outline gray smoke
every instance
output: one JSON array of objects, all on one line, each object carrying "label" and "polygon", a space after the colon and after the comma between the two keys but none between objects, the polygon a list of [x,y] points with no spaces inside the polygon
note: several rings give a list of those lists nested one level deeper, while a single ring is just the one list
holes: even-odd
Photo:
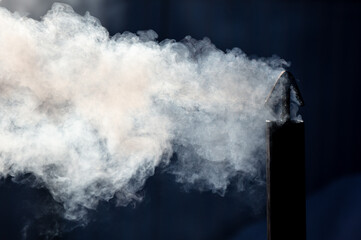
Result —
[{"label": "gray smoke", "polygon": [[37,19],[44,15],[52,5],[55,2],[61,2],[69,4],[76,9],[80,10],[85,9],[91,12],[91,14],[99,16],[103,11],[102,7],[101,0],[57,0],[59,1],[53,0],[0,0],[0,6],[6,7],[6,8],[23,16],[29,16]]},{"label": "gray smoke", "polygon": [[[106,29],[101,26],[98,20],[88,14],[81,16],[75,13],[70,6],[63,4],[54,4],[50,11],[40,21],[14,14],[0,7],[0,178],[15,177],[27,173],[33,174],[41,185],[46,186],[55,200],[63,204],[67,219],[80,220],[86,215],[86,209],[95,209],[99,201],[115,198],[122,205],[141,198],[136,194],[158,165],[168,165],[168,171],[175,174],[177,181],[198,189],[224,193],[231,178],[236,176],[256,178],[260,171],[258,162],[264,159],[264,147],[265,120],[272,117],[264,107],[264,100],[286,62],[278,58],[251,60],[238,48],[224,52],[218,49],[207,39],[197,41],[187,36],[182,42],[167,40],[157,43],[157,34],[153,31],[120,34],[110,37]],[[173,152],[177,152],[177,161],[173,163],[168,162]]]}]

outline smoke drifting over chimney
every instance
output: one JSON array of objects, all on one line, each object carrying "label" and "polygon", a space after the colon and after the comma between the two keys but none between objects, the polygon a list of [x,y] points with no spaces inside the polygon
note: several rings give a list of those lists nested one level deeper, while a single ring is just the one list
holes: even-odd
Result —
[{"label": "smoke drifting over chimney", "polygon": [[[33,174],[39,184],[48,188],[54,199],[64,205],[67,219],[80,220],[86,216],[86,209],[95,209],[99,201],[116,198],[120,205],[141,199],[137,194],[148,177],[153,175],[155,168],[161,164],[171,173],[175,174],[177,181],[193,188],[221,193],[225,193],[231,177],[237,176],[257,178],[265,158],[265,119],[272,119],[272,115],[264,106],[264,100],[286,62],[278,58],[254,60],[249,58],[238,48],[224,52],[218,49],[207,39],[198,41],[188,36],[180,42],[172,40],[156,41],[157,35],[154,31],[118,34],[110,37],[106,29],[102,27],[98,20],[88,14],[81,16],[75,13],[70,6],[63,4],[54,4],[51,10],[39,21],[12,13],[0,7],[0,177],[14,177],[27,173]],[[176,163],[169,163],[173,151],[177,153],[178,159]]]}]

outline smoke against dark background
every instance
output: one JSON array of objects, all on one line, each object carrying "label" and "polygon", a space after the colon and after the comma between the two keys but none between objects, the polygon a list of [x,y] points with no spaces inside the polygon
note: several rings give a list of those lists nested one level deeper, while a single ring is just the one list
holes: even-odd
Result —
[{"label": "smoke against dark background", "polygon": [[[359,111],[355,111],[354,105],[359,102],[358,93],[360,89],[359,77],[360,41],[360,2],[351,0],[341,1],[269,1],[261,0],[249,2],[245,1],[211,1],[197,0],[175,1],[111,0],[97,1],[71,0],[62,2],[71,3],[78,13],[84,14],[86,10],[101,21],[112,36],[118,32],[129,31],[135,33],[139,30],[153,29],[159,36],[160,41],[166,38],[180,40],[189,35],[198,40],[208,36],[218,48],[224,50],[239,46],[249,56],[269,57],[276,54],[292,63],[289,70],[301,81],[299,85],[306,101],[313,104],[306,104],[302,115],[311,123],[306,126],[307,191],[311,193],[333,180],[346,175],[359,172],[361,168],[360,154],[356,147],[361,143],[358,127]],[[24,12],[37,19],[46,13],[54,1],[46,0],[27,1],[23,0],[1,0],[0,5]]]},{"label": "smoke against dark background", "polygon": [[[52,4],[60,1],[46,0],[1,0],[1,5],[14,12],[15,11],[24,16],[28,16],[37,19],[46,14],[47,11],[51,8]],[[88,1],[80,0],[66,0],[61,2],[66,3],[78,9],[84,9],[88,11],[91,10],[92,14],[100,15],[102,8],[101,10],[102,5],[100,0],[86,0]]]},{"label": "smoke against dark background", "polygon": [[176,175],[176,180],[192,187],[224,194],[232,177],[252,178],[262,182],[260,174],[264,160],[264,121],[272,117],[264,106],[264,99],[286,61],[275,58],[267,60],[250,59],[238,49],[229,50],[225,53],[217,49],[206,39],[198,41],[188,37],[178,43],[173,40],[155,42],[156,33],[150,30],[146,32],[117,34],[111,37],[98,21],[87,13],[83,16],[77,15],[69,5],[54,4],[48,14],[38,21],[1,9],[0,59],[1,85],[1,177],[16,177],[29,173],[34,175],[35,181],[47,188],[57,202],[63,203],[66,219],[81,220],[86,213],[85,209],[96,209],[100,200],[109,200],[115,197],[121,206],[141,198],[137,194],[148,177],[154,174],[155,167],[162,163],[167,165],[173,152],[177,153],[177,163],[169,166],[168,171]]},{"label": "smoke against dark background", "polygon": [[[358,95],[360,88],[359,78],[360,40],[360,3],[353,1],[244,1],[116,1],[106,0],[93,9],[81,7],[88,1],[81,1],[76,7],[77,12],[83,13],[87,10],[100,19],[103,25],[113,34],[127,30],[133,32],[143,29],[154,29],[159,35],[159,39],[171,38],[180,40],[187,35],[200,39],[207,35],[218,48],[225,50],[239,45],[248,55],[271,56],[275,53],[292,63],[290,69],[298,79],[302,80],[299,85],[307,104],[303,110],[303,116],[306,121],[307,187],[308,193],[313,193],[338,178],[351,174],[359,173],[361,168],[360,153],[357,149],[361,142],[358,120],[360,113],[356,110],[359,99]],[[120,225],[119,216],[128,214],[120,209],[112,209],[101,215],[110,221],[91,225],[91,229],[105,229],[111,226],[114,231],[108,231],[109,236],[117,236],[116,228],[127,229],[130,235],[132,221],[139,221],[148,226],[168,227],[169,232],[148,230],[158,236],[170,236],[187,234],[186,230],[178,232],[175,224],[161,225],[165,222],[169,222],[168,209],[175,209],[172,215],[188,219],[181,222],[200,237],[206,235],[211,226],[221,232],[231,233],[236,228],[227,228],[232,225],[239,228],[246,226],[252,221],[244,221],[246,213],[240,211],[238,215],[231,213],[236,205],[229,202],[227,193],[223,200],[219,201],[211,195],[183,194],[174,193],[169,186],[170,182],[156,176],[147,187],[147,196],[151,196],[152,201],[144,204],[151,204],[153,211],[144,209],[128,219],[129,225],[124,221]],[[344,229],[338,224],[328,222],[335,218],[333,210],[324,215],[314,210],[308,220],[312,231],[318,231],[317,239],[337,239],[338,234],[333,234],[329,226],[336,231]],[[10,189],[2,189],[3,206],[13,206],[18,192]],[[9,217],[3,223],[10,233],[18,221],[16,217]],[[38,18],[50,8],[52,2],[48,1],[42,13],[29,15]],[[173,192],[173,197],[156,193],[160,190]],[[79,231],[77,236],[91,236],[89,230]],[[319,201],[317,205],[313,205],[315,210],[331,201]],[[5,216],[12,214],[12,208],[1,209]],[[315,221],[326,214],[329,221]],[[201,207],[214,209],[211,215]],[[346,181],[349,187],[341,189],[352,189],[351,181]],[[189,204],[181,205],[181,201],[191,200]],[[350,194],[351,199],[357,200],[357,196]],[[321,193],[336,189],[331,187]],[[265,227],[257,232],[265,232]],[[317,199],[324,199],[318,195]],[[148,216],[140,218],[135,216]],[[156,216],[156,221],[151,216]],[[3,0],[2,5],[7,2]]]}]

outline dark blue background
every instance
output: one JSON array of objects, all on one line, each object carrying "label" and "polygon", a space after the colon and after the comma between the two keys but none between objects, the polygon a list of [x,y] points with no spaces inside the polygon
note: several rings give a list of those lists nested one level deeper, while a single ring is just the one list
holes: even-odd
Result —
[{"label": "dark blue background", "polygon": [[[291,62],[290,70],[298,80],[306,105],[301,111],[306,124],[306,171],[308,239],[361,239],[361,155],[360,99],[361,17],[361,4],[356,1],[271,1],[261,0],[247,1],[215,0],[205,1],[197,0],[169,1],[129,0],[125,1],[105,0],[97,14],[102,23],[111,33],[152,29],[159,33],[159,41],[168,38],[179,40],[188,35],[198,39],[208,36],[216,46],[223,50],[238,47],[251,56],[270,57],[275,54]],[[58,231],[64,232],[58,237],[68,239],[266,239],[264,186],[241,193],[231,190],[223,197],[207,192],[201,193],[193,191],[187,193],[168,175],[159,171],[148,181],[144,189],[145,199],[134,207],[114,207],[114,203],[101,203],[97,211],[91,212],[90,223],[85,227],[75,227],[75,223],[66,222],[56,217],[62,207],[53,201],[45,189],[32,189],[24,185],[15,184],[7,178],[0,187],[0,239],[38,238],[40,233],[42,237],[51,236]],[[81,13],[85,9],[76,9]]]}]

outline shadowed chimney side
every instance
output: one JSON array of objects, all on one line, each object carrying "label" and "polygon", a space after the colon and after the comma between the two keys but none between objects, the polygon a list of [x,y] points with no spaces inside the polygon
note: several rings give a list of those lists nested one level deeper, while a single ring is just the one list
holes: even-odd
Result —
[{"label": "shadowed chimney side", "polygon": [[305,179],[304,124],[303,120],[295,120],[296,116],[292,116],[291,111],[292,90],[298,106],[303,106],[303,101],[295,81],[291,73],[286,71],[281,73],[265,103],[274,111],[277,120],[267,121],[267,187],[267,228],[268,240],[306,240],[306,219],[305,196]]}]

